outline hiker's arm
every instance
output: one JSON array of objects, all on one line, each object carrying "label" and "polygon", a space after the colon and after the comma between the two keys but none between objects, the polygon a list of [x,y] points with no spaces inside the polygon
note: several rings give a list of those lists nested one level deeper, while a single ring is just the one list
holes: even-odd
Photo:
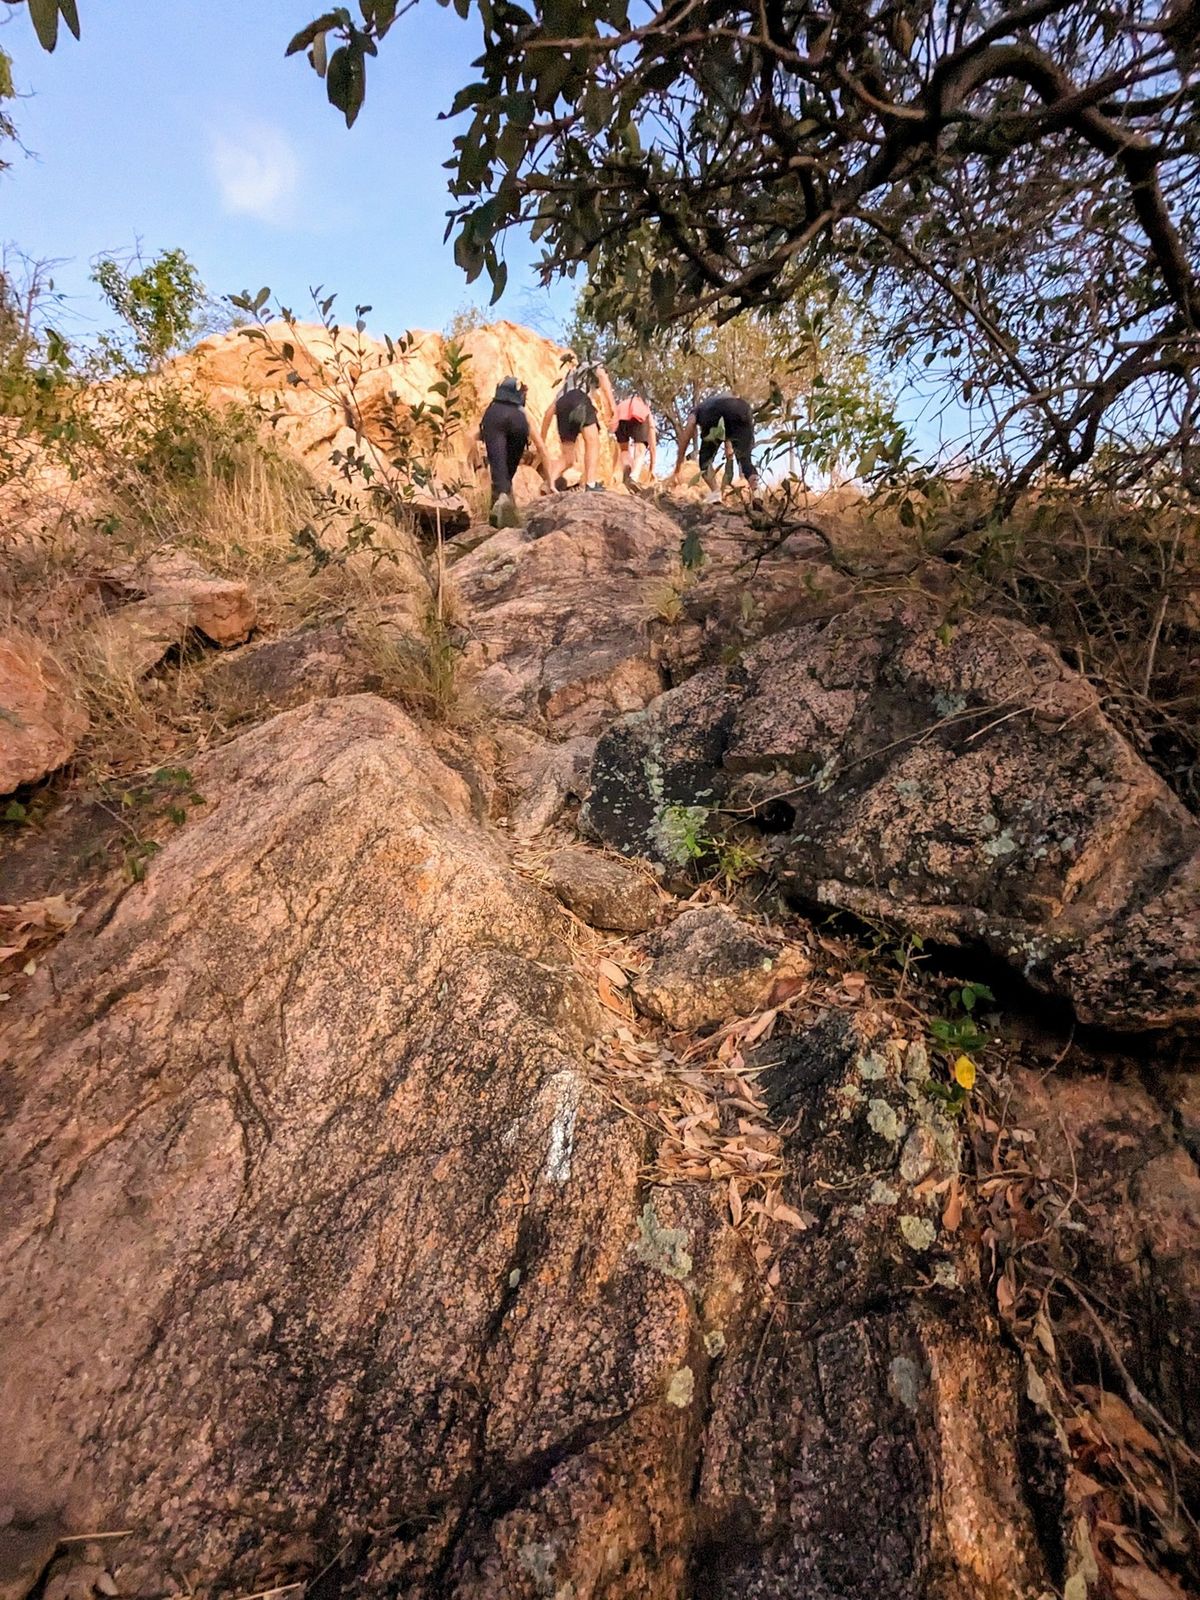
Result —
[{"label": "hiker's arm", "polygon": [[648,433],[648,469],[650,477],[654,477],[657,455],[657,430],[653,416],[649,418]]},{"label": "hiker's arm", "polygon": [[676,466],[671,477],[678,479],[695,437],[697,428],[696,413],[692,412],[689,417],[682,436],[679,442]]},{"label": "hiker's arm", "polygon": [[537,428],[532,418],[530,418],[530,442],[534,445],[538,458],[541,471],[547,486],[551,485],[552,468],[549,455],[543,435],[544,431]]},{"label": "hiker's arm", "polygon": [[606,413],[605,422],[607,428],[612,429],[617,407],[615,397],[608,374],[602,365],[597,371],[597,381]]}]

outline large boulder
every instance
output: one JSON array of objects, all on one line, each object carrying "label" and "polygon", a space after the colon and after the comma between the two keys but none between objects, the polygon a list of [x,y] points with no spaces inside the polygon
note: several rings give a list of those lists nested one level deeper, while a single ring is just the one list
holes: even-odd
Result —
[{"label": "large boulder", "polygon": [[5,1419],[0,1498],[23,1523],[57,1509],[75,1529],[136,1527],[121,1588],[157,1587],[170,1567],[227,1588],[254,1589],[288,1543],[366,1541],[365,1581],[415,1594],[530,1594],[529,1551],[572,1522],[573,1544],[554,1557],[564,1573],[613,1559],[630,1594],[650,1594],[681,1561],[692,1416],[660,1402],[660,1387],[686,1356],[694,1318],[680,1284],[645,1267],[630,1249],[641,1205],[639,1137],[586,1083],[580,1063],[596,1005],[552,940],[553,903],[515,876],[470,816],[470,795],[400,711],[368,696],[288,712],[192,767],[205,804],[101,923],[66,941],[6,1013],[0,1213],[0,1409]]},{"label": "large boulder", "polygon": [[42,779],[69,760],[87,727],[87,717],[75,702],[63,672],[48,651],[27,634],[0,636],[0,794],[9,794],[21,785]]},{"label": "large boulder", "polygon": [[204,674],[206,697],[232,720],[288,709],[317,699],[330,698],[372,688],[370,666],[352,631],[336,623],[324,626],[299,629],[217,658]]},{"label": "large boulder", "polygon": [[1200,1017],[1200,897],[1196,890],[1200,826],[1105,717],[1096,692],[1031,631],[1015,623],[978,619],[944,626],[929,606],[906,603],[864,604],[826,623],[813,623],[766,640],[733,666],[708,669],[612,728],[598,743],[582,824],[606,843],[669,865],[672,815],[694,806],[758,820],[775,873],[794,897],[892,921],[931,941],[983,943],[1042,989],[1068,997],[1081,1019],[1127,1030],[1164,1026]]},{"label": "large boulder", "polygon": [[563,942],[554,903],[512,871],[496,839],[473,821],[468,790],[401,711],[367,695],[289,711],[193,763],[201,805],[152,860],[146,878],[87,914],[4,1008],[0,1111],[0,1499],[16,1529],[136,1530],[109,1549],[121,1593],[252,1592],[324,1570],[335,1588],[429,1597],[592,1595],[612,1600],[681,1600],[688,1594],[1020,1600],[1046,1586],[1016,1459],[1017,1364],[990,1338],[979,1287],[938,1215],[958,1160],[958,1137],[924,1093],[924,1051],[873,1018],[772,1041],[758,1068],[796,1171],[776,1298],[756,1284],[753,1256],[701,1192],[645,1187],[643,1125],[620,1116],[584,1065],[600,1015]]},{"label": "large boulder", "polygon": [[86,667],[133,680],[145,676],[194,632],[225,648],[246,641],[257,622],[257,605],[249,585],[243,580],[226,579],[208,572],[183,551],[159,550],[142,561],[107,570],[100,580],[117,604],[94,620],[78,635],[76,647]]},{"label": "large boulder", "polygon": [[257,604],[248,584],[244,580],[223,578],[207,571],[183,551],[168,549],[156,551],[142,561],[105,572],[104,581],[126,596],[136,597],[168,618],[177,637],[193,628],[217,645],[227,647],[245,642],[257,623]]},{"label": "large boulder", "polygon": [[[438,333],[413,330],[391,347],[350,325],[339,329],[335,338],[320,324],[275,322],[266,329],[270,347],[237,331],[207,339],[169,368],[171,375],[191,384],[216,402],[258,405],[270,411],[275,434],[304,461],[317,481],[346,488],[331,453],[351,449],[392,459],[396,434],[408,428],[415,407],[436,403],[448,339]],[[461,401],[465,421],[436,456],[421,462],[444,486],[470,480],[483,463],[477,440],[478,421],[502,377],[513,374],[529,387],[528,409],[539,426],[561,382],[563,347],[519,325],[505,320],[467,330],[458,342],[468,358]],[[519,498],[535,498],[541,491],[541,479],[532,468],[521,467],[516,478]],[[297,382],[286,382],[288,367],[269,352],[286,344],[292,347]],[[616,454],[609,446],[603,454],[607,472],[612,470]],[[344,402],[352,387],[356,417]]]},{"label": "large boulder", "polygon": [[503,714],[536,720],[560,736],[595,733],[618,713],[646,705],[665,686],[656,626],[660,590],[679,579],[679,530],[674,522],[657,508],[630,497],[585,491],[557,496],[534,507],[523,528],[497,533],[453,567],[455,589],[469,617],[477,692],[488,705]]}]

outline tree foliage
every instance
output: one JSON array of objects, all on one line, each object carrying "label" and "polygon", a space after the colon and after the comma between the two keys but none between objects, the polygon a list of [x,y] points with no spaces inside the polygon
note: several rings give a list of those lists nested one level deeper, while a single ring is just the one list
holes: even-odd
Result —
[{"label": "tree foliage", "polygon": [[92,277],[109,307],[123,323],[122,339],[110,339],[106,348],[117,364],[135,371],[151,371],[189,342],[199,332],[208,298],[197,269],[181,248],[165,250],[145,264],[139,259],[124,263],[108,255],[93,263]]},{"label": "tree foliage", "polygon": [[579,295],[573,318],[563,337],[573,349],[593,352],[618,384],[640,393],[652,408],[660,432],[678,441],[691,411],[706,395],[733,391],[750,402],[766,434],[775,439],[781,451],[798,446],[805,461],[823,472],[840,469],[866,440],[892,439],[898,430],[891,403],[868,358],[869,318],[837,294],[835,285],[817,281],[793,301],[771,312],[755,311],[723,324],[710,317],[648,331],[628,325],[609,326],[592,310],[593,299],[586,287]]},{"label": "tree foliage", "polygon": [[[450,113],[467,117],[450,162],[457,258],[471,278],[488,270],[498,294],[504,287],[503,230],[520,222],[542,241],[545,278],[587,265],[596,314],[609,325],[685,322],[789,305],[814,271],[832,271],[884,314],[880,333],[894,360],[930,370],[957,391],[976,454],[1021,479],[1102,464],[1117,477],[1162,467],[1196,485],[1200,286],[1197,275],[1200,141],[1197,0],[794,0],[556,0],[453,0],[460,15],[476,14],[484,32],[477,79],[459,90]],[[326,12],[291,42],[325,76],[331,98],[352,122],[365,92],[366,61],[408,8],[390,0],[361,0],[358,17],[344,7]]]},{"label": "tree foliage", "polygon": [[[0,49],[0,148],[16,137],[16,129],[7,106],[15,97],[11,58]],[[10,164],[0,153],[0,172]]]}]

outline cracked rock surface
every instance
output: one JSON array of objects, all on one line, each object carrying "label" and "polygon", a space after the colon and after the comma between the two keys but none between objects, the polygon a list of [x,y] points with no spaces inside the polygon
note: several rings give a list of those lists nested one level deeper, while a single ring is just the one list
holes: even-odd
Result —
[{"label": "cracked rock surface", "polygon": [[515,873],[461,781],[402,712],[371,696],[350,696],[285,712],[195,764],[205,807],[167,842],[143,882],[94,905],[5,1014],[0,1206],[0,1409],[6,1421],[0,1495],[22,1525],[56,1514],[68,1528],[132,1527],[114,1574],[123,1594],[159,1594],[182,1573],[195,1592],[247,1592],[300,1541],[335,1565],[337,1591],[468,1597],[563,1595],[673,1600],[696,1594],[1018,1598],[1040,1570],[1015,1467],[1003,1450],[978,1448],[1014,1414],[1013,1373],[987,1344],[980,1288],[937,1229],[938,1202],[916,1186],[957,1163],[956,1138],[905,1082],[907,1055],[894,1038],[830,1023],[762,1064],[814,1216],[781,1258],[783,1318],[762,1299],[745,1246],[706,1191],[645,1188],[643,1130],[590,1085],[583,1052],[603,1026],[593,995],[569,966],[554,902]]},{"label": "cracked rock surface", "polygon": [[838,617],[780,633],[753,648],[736,664],[704,671],[610,728],[598,744],[581,824],[604,843],[667,865],[670,859],[664,817],[670,806],[702,806],[760,820],[775,876],[795,898],[889,920],[929,940],[984,944],[1040,987],[1069,999],[1081,1020],[1125,1030],[1168,1026],[1200,1017],[1200,826],[1104,716],[1096,692],[1029,629],[994,619],[973,619],[947,629],[928,606],[895,602],[862,605]]}]

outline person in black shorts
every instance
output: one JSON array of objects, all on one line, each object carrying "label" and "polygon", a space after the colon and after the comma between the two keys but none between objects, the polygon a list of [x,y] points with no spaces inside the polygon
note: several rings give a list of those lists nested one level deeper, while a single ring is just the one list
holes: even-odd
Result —
[{"label": "person in black shorts", "polygon": [[568,486],[564,474],[576,464],[578,440],[582,437],[584,448],[583,482],[590,490],[602,490],[603,484],[597,479],[600,427],[600,418],[590,392],[594,388],[598,390],[610,417],[616,408],[610,381],[603,366],[577,363],[573,354],[563,359],[568,368],[557,395],[545,414],[542,426],[543,434],[548,435],[552,421],[557,429],[561,447],[560,458],[553,475],[554,487],[561,490]]},{"label": "person in black shorts", "polygon": [[730,394],[721,394],[702,401],[690,415],[679,445],[679,465],[676,469],[677,476],[695,438],[699,434],[699,463],[701,472],[708,484],[712,501],[721,500],[714,462],[723,444],[727,453],[731,451],[752,494],[757,497],[759,481],[752,455],[754,443],[754,418],[749,402]]},{"label": "person in black shorts", "polygon": [[508,375],[497,387],[494,398],[483,414],[479,431],[487,456],[493,499],[491,522],[497,526],[518,526],[520,520],[512,493],[514,475],[532,441],[537,452],[543,473],[549,484],[549,461],[544,440],[529,418],[525,408],[527,388],[514,377]]}]

